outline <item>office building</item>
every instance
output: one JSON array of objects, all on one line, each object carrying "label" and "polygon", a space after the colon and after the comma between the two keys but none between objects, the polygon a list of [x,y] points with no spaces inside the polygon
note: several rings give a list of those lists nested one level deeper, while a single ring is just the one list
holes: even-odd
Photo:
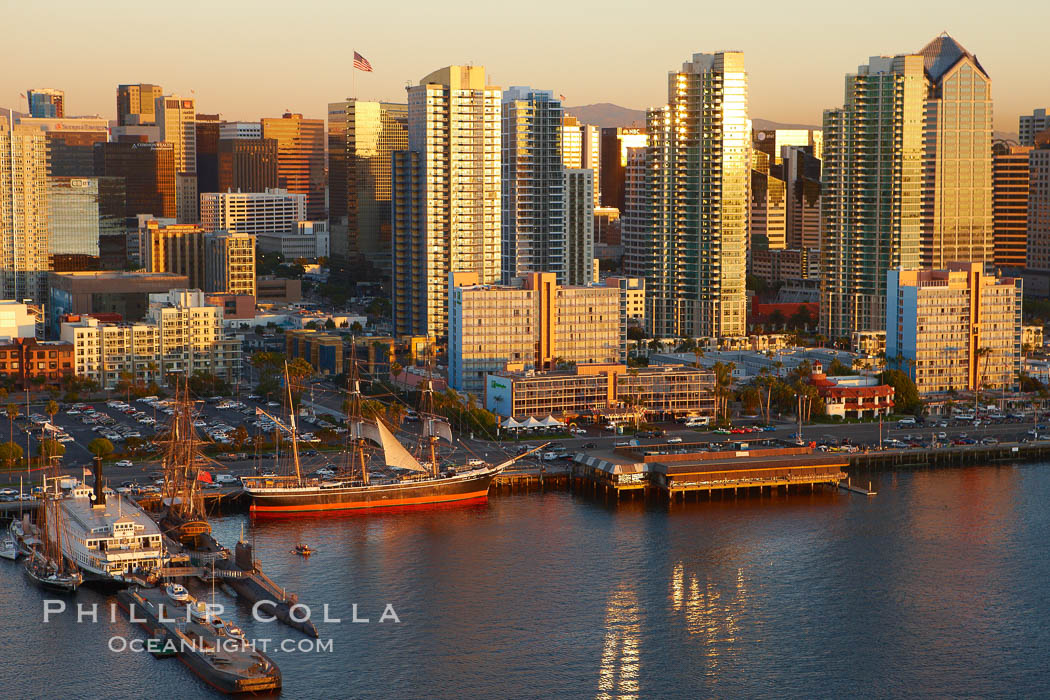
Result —
[{"label": "office building", "polygon": [[95,144],[95,173],[101,177],[119,177],[125,180],[125,218],[134,218],[140,214],[150,214],[158,218],[176,218],[176,176],[173,145],[168,143],[110,143]]},{"label": "office building", "polygon": [[649,319],[657,337],[710,336],[718,337],[746,335],[746,300],[745,289],[751,158],[751,125],[748,116],[748,80],[742,52],[696,54],[668,77],[668,105],[648,112],[648,132],[651,175],[649,179],[651,240],[654,267],[646,278],[647,293],[652,310]]},{"label": "office building", "polygon": [[1034,110],[1032,115],[1022,115],[1019,119],[1019,141],[1021,146],[1035,146],[1035,136],[1043,131],[1050,129],[1050,116],[1045,108]]},{"label": "office building", "polygon": [[894,269],[887,272],[886,358],[888,363],[908,373],[915,383],[920,395],[964,390],[985,389],[1001,390],[1015,386],[1021,358],[1022,318],[1022,283],[1020,278],[997,277],[983,273],[983,263],[950,263],[946,269]]},{"label": "office building", "polygon": [[307,217],[311,220],[322,220],[328,218],[325,203],[325,121],[318,119],[304,119],[301,114],[285,113],[282,118],[266,118],[261,121],[262,137],[276,140],[278,145],[278,186],[292,194],[305,194]]},{"label": "office building", "polygon": [[993,182],[993,262],[997,268],[1025,268],[1027,255],[1029,184],[1029,154],[1032,150],[1032,146],[1020,146],[1004,141],[996,141],[993,146],[992,178]]},{"label": "office building", "polygon": [[72,345],[75,350],[74,359],[76,376],[95,380],[104,390],[112,390],[129,374],[142,383],[161,382],[163,378],[160,368],[159,345],[159,330],[157,326],[145,323],[106,323],[92,317],[74,315],[61,324],[60,334],[62,341]]},{"label": "office building", "polygon": [[206,233],[205,238],[205,292],[256,296],[255,254],[255,236],[247,233],[221,231]]},{"label": "office building", "polygon": [[783,175],[786,189],[786,218],[785,225],[786,247],[794,249],[820,248],[821,160],[813,156],[809,147],[787,146],[782,151],[782,160],[779,172]]},{"label": "office building", "polygon": [[504,90],[502,110],[502,278],[504,283],[531,272],[554,272],[562,285],[567,281],[566,198],[567,181],[562,162],[562,103],[549,91],[517,86]]},{"label": "office building", "polygon": [[51,272],[46,283],[49,291],[47,308],[49,326],[57,332],[59,319],[66,314],[117,314],[125,321],[140,321],[147,313],[149,302],[149,295],[187,286],[187,277],[171,273],[143,273],[116,271],[77,271],[73,272]]},{"label": "office building", "polygon": [[96,270],[100,253],[99,242],[101,236],[124,234],[124,220],[126,208],[124,179],[117,177],[50,177],[48,181],[49,187],[50,253],[52,257],[52,269],[59,271],[74,269],[93,269],[85,266],[89,259],[94,261]]},{"label": "office building", "polygon": [[768,156],[770,165],[780,165],[783,161],[783,148],[803,148],[819,160],[822,156],[823,144],[823,132],[818,129],[768,129],[756,131],[754,135],[754,150],[764,153]]},{"label": "office building", "polygon": [[121,127],[125,126],[138,125],[142,126],[155,125],[157,122],[155,110],[156,100],[164,95],[161,86],[150,84],[123,84],[117,86],[117,124]]},{"label": "office building", "polygon": [[756,170],[751,170],[751,179],[749,249],[784,249],[786,245],[787,209],[787,188],[784,180],[769,173]]},{"label": "office building", "polygon": [[304,194],[294,194],[282,189],[269,189],[262,192],[232,192],[206,193],[201,196],[201,224],[207,232],[224,231],[257,235],[296,233],[298,222],[306,220],[307,198]]},{"label": "office building", "polygon": [[200,225],[164,223],[152,218],[146,218],[140,222],[138,233],[141,265],[147,273],[172,273],[185,277],[190,288],[201,289],[205,288],[205,258],[204,229]]},{"label": "office building", "polygon": [[344,370],[344,357],[343,336],[336,334],[331,334],[309,329],[288,329],[284,334],[286,343],[285,354],[289,361],[295,358],[304,358],[318,374],[325,376],[341,375]]},{"label": "office building", "polygon": [[627,416],[644,420],[672,419],[682,416],[715,416],[715,374],[710,370],[678,365],[669,365],[629,369],[623,364],[583,364],[569,370],[542,372],[532,370],[496,372],[488,375],[485,388],[485,408],[501,417],[526,418],[530,416],[540,420],[550,415],[557,417],[587,418],[596,423],[603,419],[616,420]]},{"label": "office building", "polygon": [[354,278],[360,273],[356,268],[362,257],[387,274],[391,272],[391,208],[392,190],[391,167],[393,152],[408,149],[408,107],[404,104],[347,100],[328,104],[329,202],[329,215],[333,274],[345,278]]},{"label": "office building", "polygon": [[197,183],[197,167],[196,163],[197,139],[195,101],[175,95],[168,95],[156,98],[155,107],[156,118],[162,141],[172,145],[176,179],[176,216],[179,223],[197,223],[199,219],[199,205]]},{"label": "office building", "polygon": [[621,315],[621,295],[618,286],[559,286],[553,273],[529,273],[520,288],[479,284],[477,273],[453,273],[450,282],[449,339],[449,385],[460,391],[481,392],[484,388],[486,375],[514,364],[537,369],[549,369],[570,363],[613,363],[625,361],[626,350],[625,321]]},{"label": "office building", "polygon": [[752,249],[751,254],[751,263],[750,274],[768,283],[771,287],[790,280],[798,280],[815,278],[814,269],[819,270],[819,250],[804,248],[800,249]]},{"label": "office building", "polygon": [[424,77],[419,84],[408,88],[409,150],[395,153],[392,175],[394,183],[392,215],[394,317],[395,333],[441,337],[448,333],[449,272],[474,272],[481,284],[493,284],[501,277],[501,89],[486,84],[483,66],[449,66]]},{"label": "office building", "polygon": [[244,139],[257,140],[263,138],[263,131],[261,122],[223,122],[220,126],[219,139]]},{"label": "office building", "polygon": [[625,207],[620,217],[620,239],[623,249],[623,266],[625,274],[646,279],[652,279],[656,265],[655,249],[652,245],[652,219],[650,211],[652,205],[648,170],[649,161],[646,148],[630,148],[628,152],[625,174]]},{"label": "office building", "polygon": [[261,253],[279,253],[285,261],[292,261],[301,259],[314,260],[329,256],[331,251],[328,222],[324,221],[317,222],[305,221],[299,221],[294,231],[282,234],[272,233],[256,235],[256,243],[257,251]]},{"label": "office building", "polygon": [[565,168],[582,168],[591,169],[594,174],[594,208],[601,208],[600,191],[600,155],[601,131],[599,127],[580,123],[576,117],[566,114],[563,119],[562,140],[563,164]]},{"label": "office building", "polygon": [[28,338],[36,336],[36,332],[38,320],[35,309],[31,309],[27,304],[11,300],[0,300],[0,339]]},{"label": "office building", "polygon": [[923,146],[923,117],[925,106],[925,64],[921,55],[902,55],[894,57],[874,57],[846,79],[844,107],[825,111],[821,201],[822,212],[820,333],[830,339],[849,338],[853,332],[885,329],[886,272],[897,267],[914,268],[919,267],[922,220]]},{"label": "office building", "polygon": [[218,169],[218,155],[219,135],[221,122],[218,114],[195,114],[197,184],[198,192],[214,192],[219,191]]},{"label": "office building", "polygon": [[1050,142],[1036,148],[1029,153],[1029,179],[1027,225],[1027,266],[1029,270],[1050,271]]},{"label": "office building", "polygon": [[643,278],[635,277],[611,276],[603,280],[606,286],[620,289],[621,307],[621,315],[628,325],[639,326],[644,326],[646,307],[646,299],[645,282]]},{"label": "office building", "polygon": [[35,128],[9,125],[5,118],[0,117],[0,286],[1,298],[19,301],[30,299],[38,305],[46,300],[46,281],[50,263],[50,240],[48,168],[48,152],[45,134]]},{"label": "office building", "polygon": [[220,138],[217,147],[217,171],[218,183],[217,192],[262,192],[277,188],[277,143],[275,139],[227,138]]},{"label": "office building", "polygon": [[64,91],[51,88],[27,89],[26,94],[28,104],[29,116],[36,118],[61,118],[65,117],[64,98]]},{"label": "office building", "polygon": [[991,80],[974,55],[945,33],[932,40],[919,53],[923,57],[927,83],[923,129],[922,241],[921,262],[924,267],[941,268],[951,261],[991,262],[993,245],[992,170],[992,133],[993,125]]},{"label": "office building", "polygon": [[604,127],[600,133],[600,154],[599,185],[601,206],[617,208],[622,212],[625,208],[625,182],[628,148],[643,148],[648,145],[646,129],[634,127]]},{"label": "office building", "polygon": [[[595,282],[594,265],[595,256],[594,209],[594,173],[589,169],[564,169],[564,251],[561,277],[566,285],[587,285]],[[557,271],[557,267],[551,267],[550,271]]]},{"label": "office building", "polygon": [[160,367],[165,376],[171,373],[183,373],[188,376],[201,372],[213,374],[228,382],[236,382],[240,376],[240,340],[225,337],[222,320],[222,308],[207,306],[204,293],[200,290],[174,289],[162,294],[151,294],[146,322],[158,328]]},{"label": "office building", "polygon": [[45,133],[49,152],[49,175],[53,177],[90,177],[94,175],[94,144],[108,142],[108,121],[100,118],[55,118],[51,119],[22,117],[15,122],[20,126],[40,129]]}]

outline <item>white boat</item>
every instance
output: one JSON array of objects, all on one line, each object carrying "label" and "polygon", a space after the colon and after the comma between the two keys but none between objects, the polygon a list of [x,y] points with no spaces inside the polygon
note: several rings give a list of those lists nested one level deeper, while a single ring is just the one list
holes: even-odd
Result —
[{"label": "white boat", "polygon": [[206,624],[210,616],[209,615],[207,604],[199,599],[187,604],[187,605],[191,619],[202,624]]},{"label": "white boat", "polygon": [[8,536],[0,540],[0,558],[6,559],[12,561],[17,560],[21,554],[20,550],[14,539]]},{"label": "white boat", "polygon": [[177,603],[186,603],[190,598],[190,594],[184,586],[176,583],[169,583],[165,588],[165,592],[171,600]]},{"label": "white boat", "polygon": [[237,626],[231,622],[225,622],[223,629],[224,632],[227,637],[234,639],[244,640],[245,638],[244,632]]}]

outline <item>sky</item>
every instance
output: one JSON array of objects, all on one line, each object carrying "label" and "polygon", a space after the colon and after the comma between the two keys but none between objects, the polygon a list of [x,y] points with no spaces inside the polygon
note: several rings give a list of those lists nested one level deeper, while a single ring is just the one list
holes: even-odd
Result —
[{"label": "sky", "polygon": [[[20,94],[33,87],[55,87],[66,91],[67,114],[115,117],[115,90],[118,83],[156,83],[168,92],[196,98],[198,113],[217,113],[230,120],[278,116],[286,110],[324,118],[327,103],[351,96],[405,102],[404,86],[449,63],[484,65],[494,86],[529,85],[565,95],[567,106],[609,101],[632,109],[660,105],[666,101],[666,75],[694,53],[744,50],[749,76],[751,117],[819,125],[823,109],[842,105],[844,76],[873,55],[915,52],[944,30],[977,56],[992,78],[997,131],[1016,132],[1018,115],[1050,105],[1050,77],[1044,51],[1050,8],[1047,0],[999,0],[967,8],[968,0],[884,0],[876,4],[818,0],[799,2],[664,0],[623,3],[612,0],[532,0],[525,2],[402,0],[396,3],[347,0],[179,0],[161,3],[121,0],[31,2],[24,0],[0,0],[5,24],[19,30],[6,32],[0,50],[0,106],[26,111]],[[354,49],[369,59],[376,72],[351,74]]]}]

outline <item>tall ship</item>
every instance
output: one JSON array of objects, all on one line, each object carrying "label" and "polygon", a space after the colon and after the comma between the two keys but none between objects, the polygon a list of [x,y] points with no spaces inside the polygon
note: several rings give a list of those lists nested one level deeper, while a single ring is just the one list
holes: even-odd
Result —
[{"label": "tall ship", "polygon": [[[488,465],[476,460],[470,465],[441,468],[437,453],[438,441],[452,442],[452,432],[448,422],[432,413],[431,384],[428,379],[424,387],[421,409],[421,452],[430,458],[422,462],[402,444],[380,417],[366,419],[361,416],[361,392],[355,364],[352,360],[349,373],[348,430],[350,459],[341,473],[330,478],[309,478],[302,474],[299,462],[295,413],[292,409],[287,426],[275,417],[266,414],[290,439],[294,472],[288,475],[241,477],[244,489],[250,499],[250,513],[257,517],[275,517],[329,513],[374,508],[394,508],[486,500],[492,480],[508,466],[528,455],[531,451],[495,465]],[[386,469],[383,476],[370,473],[369,445],[377,446],[376,456]],[[289,386],[288,405],[292,405]]]},{"label": "tall ship", "polygon": [[194,426],[195,417],[187,379],[183,386],[176,385],[172,416],[165,439],[166,445],[162,459],[162,469],[164,481],[161,493],[163,511],[159,519],[163,534],[189,548],[198,549],[214,548],[214,542],[211,537],[211,527],[206,516],[203,496],[202,467],[205,459],[201,451],[201,441]]},{"label": "tall ship", "polygon": [[83,577],[75,564],[68,560],[63,551],[62,543],[63,539],[62,511],[57,504],[57,494],[52,494],[45,488],[39,507],[38,527],[41,531],[41,538],[38,544],[31,547],[24,563],[25,574],[37,585],[47,590],[66,593],[74,593],[83,581]]}]

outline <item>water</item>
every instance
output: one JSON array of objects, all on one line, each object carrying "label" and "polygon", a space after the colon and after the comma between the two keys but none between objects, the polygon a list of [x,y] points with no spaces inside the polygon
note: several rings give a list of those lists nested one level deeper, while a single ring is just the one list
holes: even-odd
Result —
[{"label": "water", "polygon": [[[829,492],[678,505],[670,512],[636,503],[614,508],[563,493],[494,497],[487,506],[261,524],[253,533],[264,569],[308,604],[318,618],[323,604],[343,623],[318,623],[322,639],[332,641],[332,652],[273,652],[285,678],[284,697],[534,698],[777,697],[1046,695],[1045,660],[1050,652],[1050,516],[1050,464],[883,474],[875,498]],[[41,596],[10,562],[0,561],[0,686],[7,697],[216,697],[176,661],[106,650],[111,636],[141,637],[124,618],[79,626],[70,614],[42,625]],[[250,623],[248,609],[233,612],[250,636],[300,641],[301,635],[277,624]],[[232,545],[246,519],[232,516],[215,522],[219,538]],[[299,540],[319,550],[306,561],[290,552]],[[401,622],[377,622],[389,603]],[[351,623],[352,604],[370,623]],[[81,591],[81,602],[103,600],[98,593]]]}]

